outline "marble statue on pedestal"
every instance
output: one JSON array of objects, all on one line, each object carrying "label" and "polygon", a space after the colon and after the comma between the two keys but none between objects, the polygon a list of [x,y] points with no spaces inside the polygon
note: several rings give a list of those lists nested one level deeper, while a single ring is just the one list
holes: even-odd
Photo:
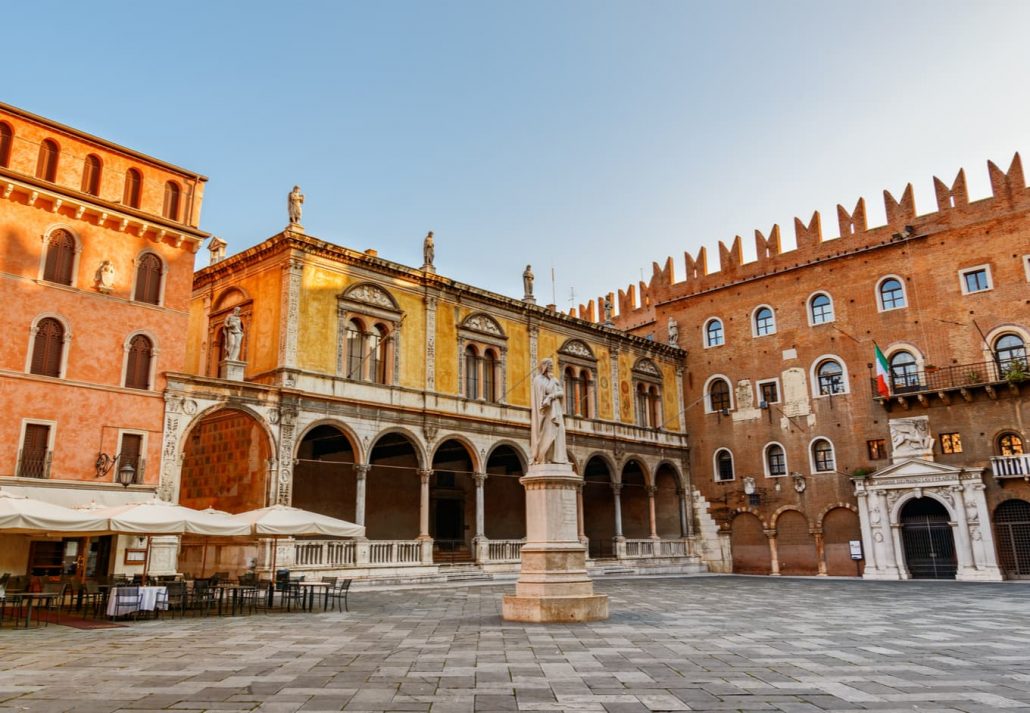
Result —
[{"label": "marble statue on pedestal", "polygon": [[561,383],[553,374],[553,360],[548,358],[541,362],[532,383],[531,460],[531,464],[544,464],[549,463],[564,464],[568,463],[566,444],[563,408],[565,395]]},{"label": "marble statue on pedestal", "polygon": [[522,275],[524,290],[524,301],[534,301],[533,290],[534,275],[531,269],[531,265],[527,264],[526,268]]},{"label": "marble statue on pedestal", "polygon": [[671,315],[668,320],[667,328],[668,338],[668,344],[672,346],[678,346],[679,333],[678,330],[678,323]]},{"label": "marble statue on pedestal", "polygon": [[231,361],[238,361],[241,349],[243,336],[243,327],[242,320],[240,316],[240,308],[236,306],[230,316],[226,318],[223,328],[224,332],[224,339],[225,351],[224,358]]},{"label": "marble statue on pedestal", "polygon": [[429,231],[424,239],[423,246],[424,262],[423,269],[434,267],[435,251],[433,232]]},{"label": "marble statue on pedestal", "polygon": [[301,192],[299,186],[295,186],[288,196],[288,208],[289,222],[290,226],[301,226],[302,206],[304,202],[304,196]]}]

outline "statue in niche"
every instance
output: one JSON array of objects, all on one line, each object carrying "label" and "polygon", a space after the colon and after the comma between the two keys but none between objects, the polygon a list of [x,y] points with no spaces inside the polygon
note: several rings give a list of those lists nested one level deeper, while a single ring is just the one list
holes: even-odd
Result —
[{"label": "statue in niche", "polygon": [[435,250],[434,235],[432,231],[429,231],[424,239],[423,244],[424,268],[430,268],[434,266]]},{"label": "statue in niche", "polygon": [[524,299],[529,300],[533,298],[533,288],[534,276],[530,265],[527,264],[526,268],[522,275],[524,290]]},{"label": "statue in niche", "polygon": [[532,464],[568,464],[567,456],[563,412],[564,393],[561,382],[553,374],[553,360],[548,358],[541,362],[532,383],[531,461]]},{"label": "statue in niche", "polygon": [[242,320],[240,316],[240,307],[235,307],[231,315],[227,317],[223,326],[225,351],[224,358],[231,361],[238,361],[239,359],[244,331]]},{"label": "statue in niche", "polygon": [[678,346],[679,333],[678,328],[678,323],[671,315],[668,320],[667,330],[668,334],[668,343],[672,346]]},{"label": "statue in niche", "polygon": [[288,208],[289,222],[290,226],[301,226],[302,206],[304,202],[304,196],[301,192],[299,186],[295,185],[288,197]]},{"label": "statue in niche", "polygon": [[116,271],[110,260],[104,260],[98,268],[95,275],[95,280],[98,291],[106,294],[112,291],[116,277]]}]

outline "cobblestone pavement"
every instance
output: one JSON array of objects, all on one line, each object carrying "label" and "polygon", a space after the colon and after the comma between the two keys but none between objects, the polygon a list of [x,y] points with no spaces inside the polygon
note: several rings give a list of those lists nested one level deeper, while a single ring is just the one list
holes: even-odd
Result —
[{"label": "cobblestone pavement", "polygon": [[38,630],[0,630],[0,711],[77,711],[85,713],[161,710],[198,711],[426,711],[452,713],[499,711],[775,711],[805,713],[824,711],[990,711],[1030,709],[1030,586],[1022,584],[904,583],[710,576],[599,581],[596,589],[611,596],[611,620],[587,625],[520,625],[500,621],[500,596],[512,586],[357,592],[351,596],[351,613],[279,614],[139,622],[122,629],[80,630],[54,625]]}]

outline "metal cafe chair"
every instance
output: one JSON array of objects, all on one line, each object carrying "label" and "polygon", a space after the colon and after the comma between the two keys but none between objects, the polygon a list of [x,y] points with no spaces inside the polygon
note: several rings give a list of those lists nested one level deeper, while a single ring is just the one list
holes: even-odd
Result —
[{"label": "metal cafe chair", "polygon": [[131,614],[135,621],[138,617],[141,600],[141,594],[139,586],[129,586],[121,585],[113,588],[112,592],[115,599],[115,613],[111,615],[112,620],[119,616],[127,616]]},{"label": "metal cafe chair", "polygon": [[349,612],[348,601],[348,594],[352,579],[344,579],[339,581],[329,590],[328,595],[329,600],[333,603],[337,611],[340,611],[340,604],[342,599],[343,606],[343,610]]}]

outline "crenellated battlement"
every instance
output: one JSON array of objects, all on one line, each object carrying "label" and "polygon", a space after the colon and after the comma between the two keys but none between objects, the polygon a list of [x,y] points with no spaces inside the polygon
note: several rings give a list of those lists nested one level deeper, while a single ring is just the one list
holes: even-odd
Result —
[{"label": "crenellated battlement", "polygon": [[[824,240],[821,214],[816,210],[807,222],[795,216],[794,223],[796,246],[794,250],[783,251],[779,225],[773,225],[767,234],[754,230],[756,259],[745,263],[741,236],[735,236],[729,247],[723,241],[718,242],[719,271],[709,271],[706,247],[701,247],[695,256],[684,252],[685,275],[677,282],[672,256],[663,264],[653,262],[651,280],[618,290],[618,301],[613,300],[616,327],[630,329],[655,321],[655,305],[756,278],[907,238],[910,234],[921,235],[972,225],[1004,214],[1030,210],[1030,190],[1026,185],[1020,155],[1016,152],[1006,172],[989,160],[987,165],[992,195],[970,203],[964,169],[960,169],[950,186],[935,176],[933,181],[938,211],[917,215],[913,185],[908,183],[897,199],[888,189],[883,191],[886,220],[884,225],[869,228],[865,199],[861,197],[850,211],[842,205],[837,205],[838,236]],[[589,321],[603,322],[603,297],[571,310],[570,314]]]}]

